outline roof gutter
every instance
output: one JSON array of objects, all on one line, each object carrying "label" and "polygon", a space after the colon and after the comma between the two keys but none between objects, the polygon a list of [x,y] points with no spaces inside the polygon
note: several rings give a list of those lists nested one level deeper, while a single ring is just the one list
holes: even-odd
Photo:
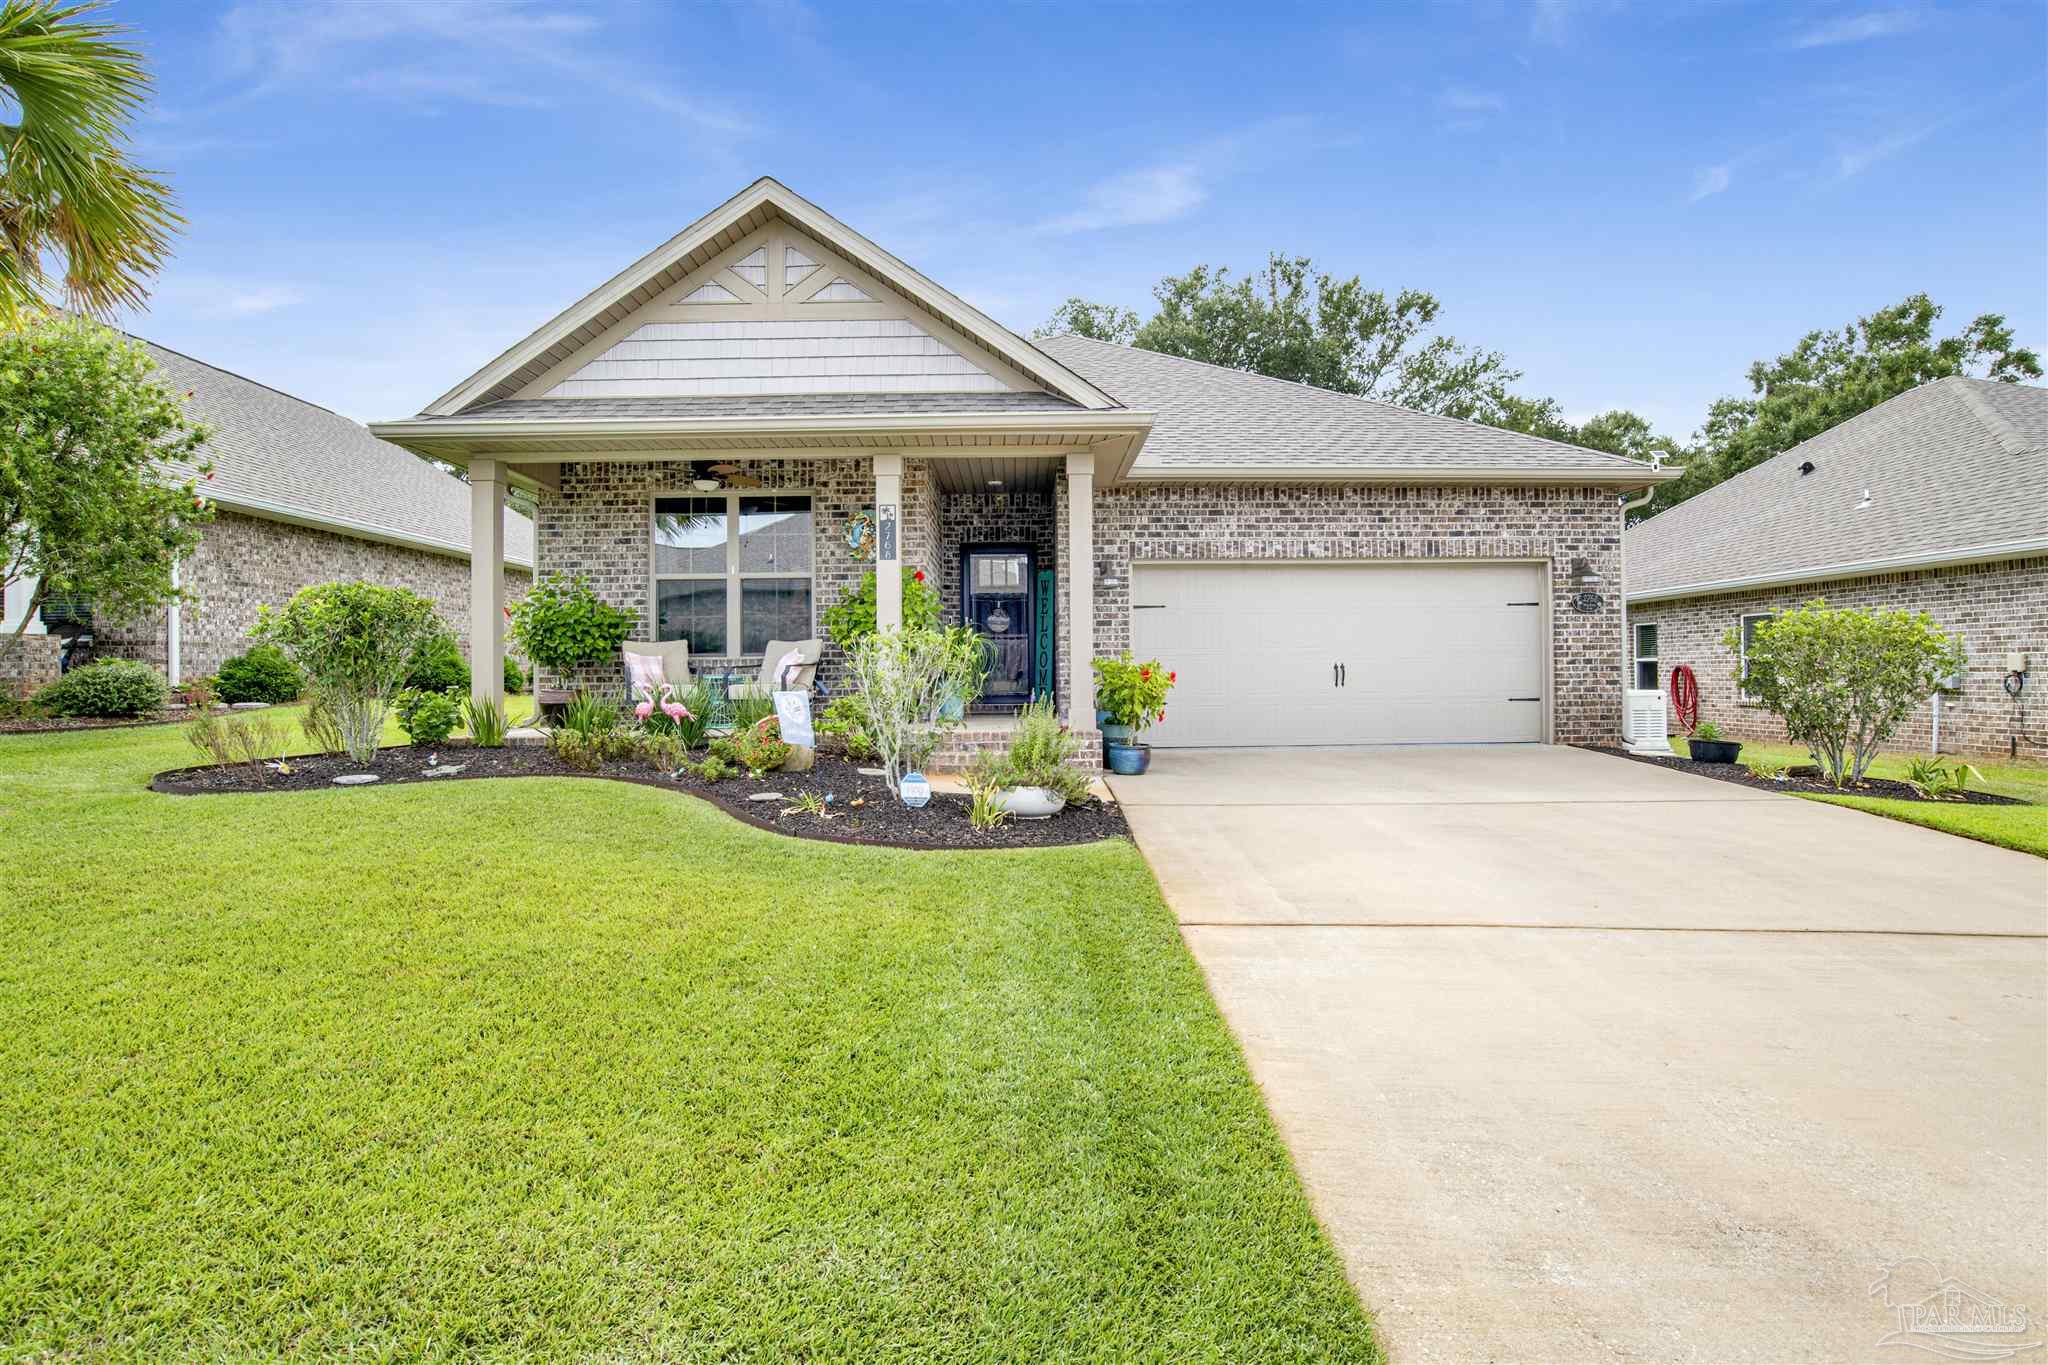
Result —
[{"label": "roof gutter", "polygon": [[1353,484],[1430,484],[1540,486],[1609,486],[1622,490],[1644,488],[1680,477],[1680,471],[1651,469],[1648,465],[1630,471],[1606,466],[1582,469],[1513,467],[1360,465],[1356,466],[1218,466],[1189,469],[1156,466],[1130,469],[1125,477],[1131,483],[1195,483],[1218,482]]},{"label": "roof gutter", "polygon": [[694,436],[745,434],[861,435],[894,432],[909,435],[971,433],[1010,434],[1033,431],[1050,431],[1083,435],[1123,435],[1150,431],[1155,414],[1127,409],[1042,413],[934,413],[881,417],[870,415],[761,417],[739,416],[714,418],[502,419],[417,418],[371,423],[368,430],[381,439],[403,445],[409,440],[674,436],[685,441]]},{"label": "roof gutter", "polygon": [[[357,538],[467,560],[471,557],[468,545],[408,535],[348,518],[312,514],[244,495],[229,493],[209,492],[208,501],[224,508],[265,519],[314,529],[334,531]],[[512,558],[508,552],[504,565],[531,572],[532,563]]]},{"label": "roof gutter", "polygon": [[2048,536],[1933,552],[1926,552],[1757,574],[1669,587],[1626,592],[1626,600],[1632,604],[1725,593],[1749,589],[1867,576],[1873,574],[1938,568],[2048,555]]}]

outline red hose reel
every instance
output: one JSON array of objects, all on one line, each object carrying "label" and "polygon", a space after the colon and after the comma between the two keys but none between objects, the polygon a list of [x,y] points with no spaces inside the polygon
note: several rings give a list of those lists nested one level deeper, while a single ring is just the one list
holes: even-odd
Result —
[{"label": "red hose reel", "polygon": [[1692,733],[1698,721],[1699,693],[1695,674],[1689,666],[1680,663],[1670,670],[1669,688],[1674,716],[1685,733]]}]

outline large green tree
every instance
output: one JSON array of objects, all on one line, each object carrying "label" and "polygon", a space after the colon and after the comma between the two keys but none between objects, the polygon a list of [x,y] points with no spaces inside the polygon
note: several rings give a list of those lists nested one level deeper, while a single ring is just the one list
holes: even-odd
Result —
[{"label": "large green tree", "polygon": [[1310,259],[1273,253],[1261,273],[1237,278],[1229,269],[1199,265],[1183,275],[1165,277],[1153,288],[1158,310],[1140,325],[1133,311],[1073,297],[1036,334],[1073,333],[1457,417],[1484,418],[1499,414],[1518,375],[1499,353],[1466,346],[1434,330],[1441,306],[1435,295],[1407,288],[1393,295],[1366,288],[1358,276],[1343,279],[1315,269]]},{"label": "large green tree", "polygon": [[60,262],[62,302],[95,315],[142,302],[181,220],[165,180],[133,163],[126,149],[127,129],[151,92],[151,79],[139,52],[122,41],[128,29],[89,18],[101,3],[60,5],[49,0],[6,0],[0,7],[0,119],[11,113],[14,121],[0,124],[0,325],[12,323],[26,306],[51,299],[51,263]]},{"label": "large green tree", "polygon": [[16,648],[29,616],[52,594],[88,596],[98,614],[117,621],[182,597],[171,572],[175,558],[193,550],[213,509],[197,486],[211,471],[199,456],[208,431],[186,419],[181,394],[165,386],[144,348],[87,319],[41,318],[0,332],[0,583],[11,586],[31,576],[39,581],[20,627],[0,640],[0,660]]}]

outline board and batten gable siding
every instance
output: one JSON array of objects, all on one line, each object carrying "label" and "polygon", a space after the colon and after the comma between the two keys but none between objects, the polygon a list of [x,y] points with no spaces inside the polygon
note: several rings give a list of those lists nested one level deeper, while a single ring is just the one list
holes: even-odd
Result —
[{"label": "board and batten gable siding", "polygon": [[984,347],[980,346],[785,222],[778,221],[745,236],[672,288],[644,303],[520,390],[524,398],[745,397],[829,393],[979,393],[1034,389],[1038,387]]},{"label": "board and batten gable siding", "polygon": [[[182,609],[180,623],[181,671],[186,680],[212,675],[227,658],[247,651],[260,605],[281,606],[300,589],[320,583],[355,580],[410,589],[433,600],[438,613],[466,648],[469,619],[470,567],[468,559],[363,539],[331,531],[255,517],[222,509],[205,528],[200,545],[181,565],[181,584],[196,600]],[[94,656],[138,659],[164,671],[168,666],[168,615],[160,609],[135,622],[95,621]],[[511,604],[524,596],[532,578],[524,568],[505,568],[505,600]]]},{"label": "board and batten gable siding", "polygon": [[[1923,611],[1963,641],[1968,660],[1962,689],[1942,702],[1941,752],[1982,757],[2007,757],[2016,749],[2021,758],[2048,756],[2048,610],[2048,557],[1838,579],[1639,604],[1628,610],[1631,680],[1635,658],[1635,626],[1657,626],[1658,685],[1668,698],[1670,669],[1683,663],[1693,669],[1700,691],[1700,720],[1713,722],[1732,739],[1784,742],[1783,722],[1759,705],[1741,698],[1736,677],[1740,657],[1721,640],[1746,615],[1775,613],[1821,598],[1830,606]],[[1932,701],[1920,705],[1885,747],[1908,752],[1927,752],[1934,738]],[[2004,692],[2005,655],[2015,652],[2027,654],[2032,671],[2018,703]]]},{"label": "board and batten gable siding", "polygon": [[[1557,743],[1618,743],[1623,662],[1620,584],[1623,517],[1615,491],[1605,488],[1354,485],[1130,483],[1097,491],[1094,502],[1096,653],[1110,656],[1130,647],[1133,563],[1544,560],[1548,565],[1551,608],[1548,657],[1552,735]],[[1574,610],[1573,563],[1581,558],[1600,578],[1601,608],[1588,614]],[[1088,664],[1069,657],[1067,622],[1060,621],[1057,652],[1060,701],[1065,706],[1074,667]],[[1056,544],[1067,541],[1068,496],[1062,472],[1053,499]]]}]

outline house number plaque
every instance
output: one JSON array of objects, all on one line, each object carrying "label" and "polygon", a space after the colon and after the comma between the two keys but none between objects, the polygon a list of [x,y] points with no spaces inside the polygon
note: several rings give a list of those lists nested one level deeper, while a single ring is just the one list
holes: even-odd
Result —
[{"label": "house number plaque", "polygon": [[882,561],[892,561],[898,559],[898,507],[894,504],[879,504],[876,509],[877,558]]},{"label": "house number plaque", "polygon": [[1602,608],[1604,604],[1603,596],[1599,592],[1583,591],[1574,594],[1572,601],[1574,611],[1581,614],[1597,614]]}]

